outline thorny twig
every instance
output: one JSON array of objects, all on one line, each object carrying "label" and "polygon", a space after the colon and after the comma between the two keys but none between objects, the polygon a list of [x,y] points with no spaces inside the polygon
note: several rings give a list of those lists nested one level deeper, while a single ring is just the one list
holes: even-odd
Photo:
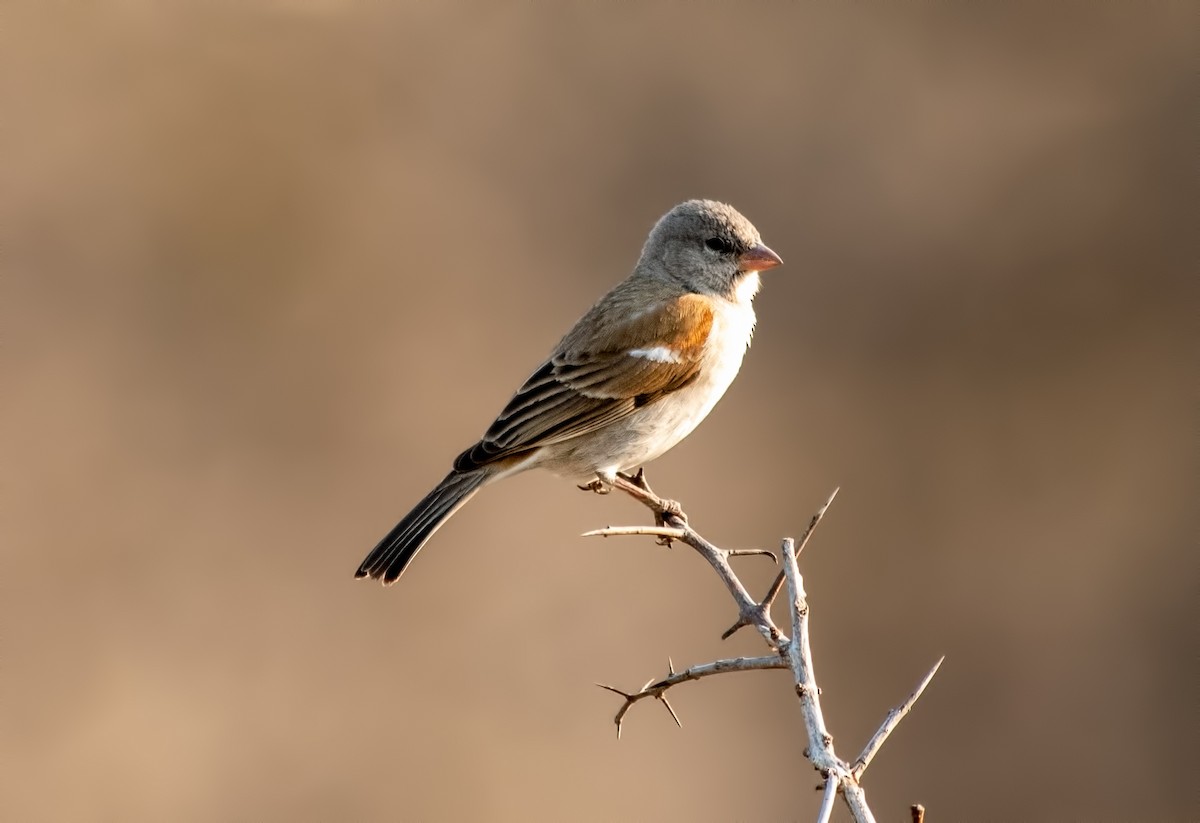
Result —
[{"label": "thorny twig", "polygon": [[672,662],[668,658],[668,675],[661,679],[648,681],[638,692],[628,693],[610,685],[596,684],[602,688],[622,696],[625,702],[614,718],[619,738],[621,734],[623,718],[634,703],[646,698],[652,698],[662,701],[677,725],[682,725],[678,717],[666,699],[665,692],[671,687],[685,682],[728,672],[743,671],[751,671],[788,668],[786,661],[777,654],[763,657],[724,659],[691,667],[681,672],[675,672]]},{"label": "thorny twig", "polygon": [[[809,607],[796,560],[838,492],[836,488],[812,518],[798,545],[790,538],[783,540],[783,567],[761,602],[752,598],[728,562],[730,557],[752,554],[775,556],[764,550],[728,550],[717,547],[693,529],[680,504],[654,494],[641,470],[635,475],[620,474],[611,485],[633,497],[655,513],[655,527],[608,527],[587,532],[585,536],[656,536],[662,545],[677,540],[697,551],[717,573],[737,606],[738,619],[722,636],[723,640],[744,626],[754,626],[772,651],[765,657],[722,659],[676,672],[668,659],[668,676],[651,680],[635,692],[626,692],[610,685],[596,684],[623,697],[624,701],[614,718],[619,738],[625,716],[634,703],[649,697],[661,701],[677,725],[682,724],[666,697],[667,690],[681,683],[728,672],[791,668],[809,739],[805,755],[822,774],[825,793],[817,820],[828,821],[836,796],[840,794],[857,823],[874,822],[859,781],[884,742],[916,702],[944,660],[939,660],[902,704],[892,709],[852,766],[837,758],[819,706],[820,689],[816,686],[807,626]],[[789,592],[792,639],[787,637],[774,622],[769,611],[786,583]],[[598,481],[581,488],[607,492],[610,486]],[[914,820],[919,807],[913,806]]]}]

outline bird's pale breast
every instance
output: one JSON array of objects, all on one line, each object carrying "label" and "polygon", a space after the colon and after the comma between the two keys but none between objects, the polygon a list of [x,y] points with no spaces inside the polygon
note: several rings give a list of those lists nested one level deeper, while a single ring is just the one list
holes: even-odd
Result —
[{"label": "bird's pale breast", "polygon": [[[705,344],[702,365],[696,379],[686,386],[574,443],[560,443],[550,452],[544,452],[536,463],[554,472],[577,480],[591,480],[598,474],[610,476],[619,471],[631,470],[663,454],[692,432],[710,412],[725,392],[738,372],[751,338],[755,322],[753,310],[748,300],[743,303],[722,303],[714,314],[713,327]],[[653,358],[663,353],[649,350],[633,356]]]}]

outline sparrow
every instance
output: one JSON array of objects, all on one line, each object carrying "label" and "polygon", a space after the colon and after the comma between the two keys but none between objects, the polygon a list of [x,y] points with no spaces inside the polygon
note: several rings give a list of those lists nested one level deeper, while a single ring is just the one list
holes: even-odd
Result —
[{"label": "sparrow", "polygon": [[610,488],[620,475],[662,455],[694,430],[723,395],[738,372],[757,320],[751,303],[760,287],[759,273],[782,264],[780,256],[763,244],[756,228],[732,206],[709,200],[689,200],[672,208],[653,227],[631,274],[598,301],[561,340],[547,360],[525,381],[479,441],[458,455],[449,474],[380,541],[358,568],[355,577],[381,579],[386,586],[395,582],[438,528],[485,485],[536,467],[596,488]]}]

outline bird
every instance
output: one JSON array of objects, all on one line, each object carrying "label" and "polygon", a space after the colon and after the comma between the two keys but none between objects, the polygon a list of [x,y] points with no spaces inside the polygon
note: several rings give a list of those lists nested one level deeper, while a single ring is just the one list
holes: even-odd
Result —
[{"label": "bird", "polygon": [[628,471],[662,455],[693,431],[720,399],[738,373],[757,321],[752,302],[760,287],[759,273],[783,264],[781,257],[765,245],[753,224],[729,204],[696,198],[676,205],[656,222],[630,275],[591,307],[520,387],[480,440],[459,454],[449,474],[380,541],[360,565],[355,576],[394,584],[433,534],[485,485],[537,467],[600,491],[610,488]]}]

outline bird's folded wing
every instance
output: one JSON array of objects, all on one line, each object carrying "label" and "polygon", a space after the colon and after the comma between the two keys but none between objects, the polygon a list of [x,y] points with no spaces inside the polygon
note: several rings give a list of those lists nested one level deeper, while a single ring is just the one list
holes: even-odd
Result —
[{"label": "bird's folded wing", "polygon": [[[562,442],[598,430],[690,384],[699,376],[706,342],[713,324],[713,310],[707,298],[689,293],[648,311],[644,310],[624,321],[591,328],[586,335],[571,333],[553,356],[526,381],[477,445],[460,454],[454,467],[462,472],[544,445]],[[579,323],[584,328],[596,317],[613,316],[596,308]]]}]

